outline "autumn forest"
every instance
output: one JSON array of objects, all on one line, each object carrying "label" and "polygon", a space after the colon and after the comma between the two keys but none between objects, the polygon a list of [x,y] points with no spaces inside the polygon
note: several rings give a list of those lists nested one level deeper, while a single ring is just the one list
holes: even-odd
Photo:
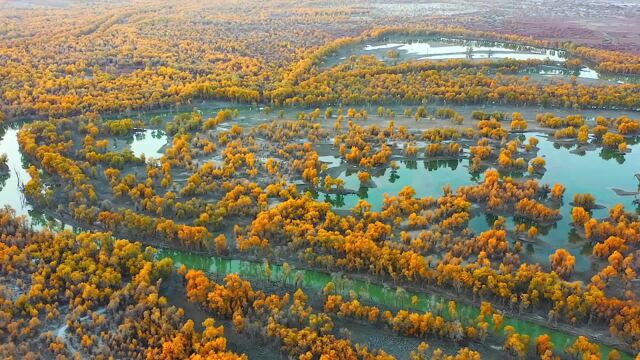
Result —
[{"label": "autumn forest", "polygon": [[[634,48],[633,30],[621,25],[617,38],[588,20],[640,15],[640,6],[595,1],[591,10],[571,0],[558,6],[579,7],[571,26],[555,24],[556,34],[515,25],[517,10],[499,2],[487,5],[460,0],[449,3],[390,1],[301,1],[37,0],[0,2],[0,359],[414,359],[640,359],[640,38]],[[534,25],[541,2],[522,1]]]}]

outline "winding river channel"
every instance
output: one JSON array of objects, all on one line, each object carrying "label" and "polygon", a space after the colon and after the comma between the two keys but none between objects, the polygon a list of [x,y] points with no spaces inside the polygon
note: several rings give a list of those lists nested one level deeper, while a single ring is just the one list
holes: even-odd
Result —
[{"label": "winding river channel", "polygon": [[[348,295],[350,290],[355,291],[361,298],[382,306],[393,307],[399,306],[419,311],[431,311],[447,317],[446,311],[442,311],[450,299],[440,296],[419,291],[405,290],[403,296],[398,296],[397,288],[393,286],[387,286],[347,276],[343,276],[344,285],[336,285],[336,289],[344,295]],[[231,273],[236,273],[246,277],[255,279],[264,277],[264,267],[262,263],[235,259],[225,259],[214,256],[204,256],[181,251],[161,249],[158,253],[159,258],[168,257],[172,258],[176,266],[185,265],[189,268],[197,269],[222,276]],[[556,350],[561,350],[575,342],[577,336],[573,335],[528,321],[511,318],[505,313],[504,325],[513,326],[516,332],[530,336],[534,341],[537,336],[545,334],[549,335]],[[303,275],[302,288],[321,291],[328,282],[332,281],[336,284],[336,277],[328,273],[313,270],[293,269],[288,277],[288,281],[292,282],[297,273]],[[458,315],[461,319],[473,321],[480,313],[479,307],[458,302],[456,309]],[[282,266],[270,264],[272,281],[282,281],[283,275]],[[600,349],[604,358],[613,349],[605,345],[600,345]],[[418,299],[417,305],[412,305],[410,300],[415,295]],[[623,359],[632,359],[629,355],[621,352]]]}]

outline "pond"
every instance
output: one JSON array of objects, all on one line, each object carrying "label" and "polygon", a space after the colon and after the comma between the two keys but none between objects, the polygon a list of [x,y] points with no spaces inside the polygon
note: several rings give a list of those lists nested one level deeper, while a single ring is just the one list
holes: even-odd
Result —
[{"label": "pond", "polygon": [[150,158],[157,159],[161,158],[164,154],[162,147],[167,144],[167,135],[163,130],[155,129],[144,129],[143,131],[134,133],[131,138],[128,139],[129,146],[134,155],[138,157],[144,154],[146,159]]},{"label": "pond", "polygon": [[22,191],[22,186],[28,182],[31,178],[29,174],[26,170],[29,166],[29,162],[24,159],[19,149],[18,136],[18,132],[23,123],[12,123],[12,124],[0,126],[0,154],[7,154],[7,163],[9,170],[8,174],[0,176],[0,207],[10,206],[15,211],[16,215],[22,215],[28,217],[33,228],[40,228],[47,225],[51,222],[51,227],[56,227],[55,220],[34,209],[27,201]]},{"label": "pond", "polygon": [[640,77],[636,76],[626,76],[620,75],[599,73],[597,70],[584,66],[578,70],[568,69],[565,67],[558,65],[541,65],[535,67],[527,68],[522,70],[517,74],[524,75],[528,75],[533,79],[549,79],[558,78],[564,81],[568,81],[575,77],[580,83],[591,84],[597,83],[616,84],[636,84],[640,83]]},{"label": "pond", "polygon": [[564,67],[563,63],[569,59],[569,55],[563,50],[549,49],[497,41],[464,39],[441,37],[410,37],[398,35],[394,35],[384,39],[370,40],[357,44],[349,45],[339,49],[333,54],[324,59],[322,67],[326,69],[341,63],[353,56],[360,56],[364,55],[373,56],[389,65],[411,61],[462,59],[471,60],[502,59],[550,61],[547,65],[536,66],[522,70],[520,75],[539,75],[544,78],[549,76],[558,77],[567,80],[574,76],[583,81],[590,82],[598,80],[610,83],[638,83],[639,77],[612,76],[603,74],[587,66],[575,70]]},{"label": "pond", "polygon": [[[449,185],[454,189],[463,185],[467,185],[479,180],[479,177],[469,173],[467,168],[468,160],[405,160],[397,161],[398,169],[384,168],[369,172],[376,187],[369,187],[361,186],[358,177],[358,171],[348,169],[341,171],[337,177],[345,181],[344,188],[357,190],[357,194],[348,194],[342,195],[318,193],[317,198],[332,204],[337,209],[348,210],[354,207],[362,199],[367,200],[372,206],[372,210],[381,210],[385,194],[391,196],[395,195],[406,186],[411,186],[416,192],[416,197],[438,196],[442,195],[443,186]],[[329,164],[339,164],[340,158],[326,156],[319,159]],[[332,171],[330,166],[327,171]]]}]

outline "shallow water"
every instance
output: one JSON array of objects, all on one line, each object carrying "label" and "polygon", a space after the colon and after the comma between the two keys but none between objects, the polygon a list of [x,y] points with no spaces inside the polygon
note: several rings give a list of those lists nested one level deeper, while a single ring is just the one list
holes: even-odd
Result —
[{"label": "shallow water", "polygon": [[18,133],[24,122],[17,122],[6,125],[0,126],[0,154],[7,154],[8,158],[7,162],[9,169],[9,174],[0,177],[0,207],[10,206],[14,210],[16,215],[23,216],[28,218],[32,227],[38,229],[46,226],[55,229],[59,229],[61,224],[55,219],[45,215],[41,212],[33,209],[24,196],[22,190],[22,186],[32,178],[26,170],[31,164],[25,159],[20,151],[18,140]]},{"label": "shallow water", "polygon": [[[346,170],[337,177],[345,181],[345,189],[358,190],[357,194],[338,195],[318,194],[318,198],[330,203],[337,209],[351,209],[362,199],[367,200],[372,206],[372,210],[381,210],[385,194],[391,196],[395,195],[406,186],[411,186],[416,192],[416,197],[438,196],[442,195],[443,186],[450,185],[454,189],[460,186],[470,184],[477,180],[467,170],[468,160],[464,160],[409,160],[397,161],[399,168],[395,170],[388,168],[369,173],[377,186],[372,188],[361,187],[357,172]],[[331,158],[331,164],[339,164],[340,158],[325,157],[320,160],[326,162]]]},{"label": "shallow water", "polygon": [[[403,37],[398,35],[382,40],[372,40],[359,44],[345,46],[326,58],[321,66],[327,68],[339,64],[352,56],[371,55],[388,64],[393,64],[418,60],[436,60],[459,59],[475,60],[490,59],[500,60],[504,59],[527,60],[547,60],[557,64],[557,66],[539,66],[522,71],[520,75],[531,74],[560,77],[568,81],[573,76],[585,81],[604,81],[608,83],[637,83],[640,79],[636,77],[612,76],[605,74],[601,74],[596,70],[584,65],[580,70],[569,70],[561,65],[569,58],[565,51],[513,44],[497,41],[475,40],[435,37]],[[390,56],[390,52],[394,52],[396,56]]]},{"label": "shallow water", "polygon": [[150,158],[159,159],[165,154],[159,150],[166,144],[168,138],[165,132],[161,130],[150,129],[146,129],[142,132],[135,133],[129,140],[130,148],[134,155],[138,157],[144,154],[146,158]]},{"label": "shallow water", "polygon": [[0,204],[3,206],[11,206],[15,211],[17,215],[28,215],[33,209],[24,198],[21,188],[22,185],[27,183],[31,178],[25,169],[29,164],[24,160],[20,151],[17,137],[21,124],[15,123],[3,127],[0,131],[2,135],[0,139],[0,153],[7,154],[8,160],[9,174],[4,176],[0,177]]},{"label": "shallow water", "polygon": [[[446,305],[450,299],[435,295],[405,290],[400,291],[392,286],[384,286],[361,280],[333,275],[323,272],[307,270],[297,270],[293,268],[286,278],[287,284],[293,284],[297,273],[301,273],[303,277],[302,287],[320,292],[328,282],[333,281],[337,291],[347,296],[350,290],[356,291],[360,299],[384,306],[395,307],[402,307],[416,311],[431,311],[444,317],[449,318]],[[257,279],[264,279],[264,267],[261,263],[232,259],[224,259],[214,256],[204,256],[181,251],[160,249],[157,254],[158,258],[171,257],[175,266],[185,265],[189,268],[196,269],[216,274],[220,282],[225,274],[236,273],[242,276]],[[517,333],[529,335],[534,342],[537,336],[545,334],[549,335],[556,350],[560,351],[574,342],[578,337],[543,326],[526,321],[512,319],[505,316],[504,325],[512,325]],[[479,307],[457,303],[457,317],[462,321],[474,321],[479,314]],[[283,272],[281,266],[271,264],[271,281],[283,281]],[[610,347],[599,345],[604,358],[611,351]],[[414,296],[419,297],[417,306],[412,305],[410,299]],[[629,355],[622,353],[624,359],[632,359]]]},{"label": "shallow water", "polygon": [[537,75],[541,78],[558,78],[564,81],[570,81],[575,77],[578,82],[585,84],[596,84],[600,83],[609,84],[636,84],[640,83],[640,77],[634,76],[627,76],[599,73],[598,71],[586,66],[584,66],[578,70],[569,69],[559,66],[541,65],[539,66],[525,69],[520,71],[518,74],[523,75],[531,75],[535,79]]},{"label": "shallow water", "polygon": [[505,46],[484,46],[477,42],[468,42],[458,45],[452,45],[453,42],[442,39],[438,41],[405,43],[395,47],[396,50],[405,52],[414,56],[420,56],[418,60],[433,59],[451,59],[456,58],[479,59],[499,59],[510,58],[520,60],[531,60],[535,59],[539,60],[566,61],[566,58],[558,55],[555,51],[551,50],[531,48],[530,50],[521,50],[509,48]]},{"label": "shallow water", "polygon": [[[544,263],[548,263],[548,256],[558,248],[563,247],[576,256],[576,271],[587,271],[590,266],[591,247],[585,242],[577,239],[572,230],[571,203],[575,194],[582,193],[590,193],[595,196],[597,203],[607,208],[592,211],[592,216],[599,218],[608,217],[608,209],[617,204],[624,204],[626,211],[640,211],[637,207],[632,204],[634,196],[618,196],[612,189],[617,188],[630,191],[636,191],[639,187],[639,182],[633,175],[640,172],[640,164],[637,160],[640,152],[640,144],[631,145],[632,152],[623,156],[611,151],[600,149],[588,151],[582,155],[571,153],[575,146],[561,146],[548,140],[545,135],[535,134],[534,136],[540,140],[538,145],[539,149],[538,155],[543,157],[546,162],[546,171],[539,182],[551,185],[561,182],[566,188],[563,204],[560,208],[562,219],[550,227],[538,227],[541,240],[532,246],[533,251],[530,255],[537,261]],[[484,217],[475,217],[470,223],[470,227],[476,231],[486,230],[493,221]],[[511,217],[510,223],[520,222]]]},{"label": "shallow water", "polygon": [[[339,56],[347,58],[352,55],[373,55],[381,60],[388,61],[396,60],[400,61],[434,59],[503,59],[508,58],[520,60],[549,60],[557,62],[563,62],[567,60],[566,52],[550,49],[513,44],[497,41],[483,41],[436,37],[419,37],[415,38],[398,36],[392,36],[388,39],[368,41],[362,44],[348,46],[341,50]],[[398,58],[393,58],[388,55],[390,50],[397,52]],[[333,56],[327,60],[335,60]]]},{"label": "shallow water", "polygon": [[[541,184],[547,184],[552,186],[556,183],[562,183],[566,188],[564,200],[560,209],[562,219],[552,226],[537,226],[539,230],[539,240],[534,244],[528,244],[527,251],[534,261],[547,264],[549,255],[560,247],[564,247],[576,257],[576,271],[589,271],[591,248],[585,241],[577,241],[573,233],[570,203],[576,193],[590,193],[595,196],[597,203],[606,207],[606,209],[592,211],[593,217],[602,218],[607,216],[609,208],[619,203],[624,205],[627,211],[640,211],[633,203],[634,197],[617,195],[612,189],[617,188],[629,191],[636,191],[640,184],[633,174],[640,173],[640,164],[637,160],[640,152],[640,144],[630,145],[631,153],[622,156],[616,152],[601,149],[591,150],[581,155],[570,152],[577,146],[560,146],[549,139],[546,135],[538,133],[528,133],[525,138],[536,137],[539,141],[538,156],[545,158],[547,171],[539,180]],[[433,160],[399,161],[397,171],[387,168],[370,174],[376,186],[371,188],[361,186],[356,173],[345,169],[336,177],[344,180],[346,189],[356,190],[358,194],[348,194],[342,195],[317,193],[316,197],[332,204],[335,209],[349,210],[362,199],[370,203],[374,211],[381,210],[385,194],[393,196],[406,186],[411,186],[416,192],[416,197],[441,196],[443,187],[449,184],[454,190],[460,186],[476,184],[484,180],[482,175],[470,174],[468,170],[469,159],[459,160]],[[489,229],[495,220],[494,216],[479,215],[471,219],[469,227],[477,233]],[[329,168],[341,165],[340,158],[325,155],[320,160],[329,164]],[[509,216],[507,223],[508,229],[513,229],[514,225],[525,221]],[[523,174],[510,174],[515,177]]]}]

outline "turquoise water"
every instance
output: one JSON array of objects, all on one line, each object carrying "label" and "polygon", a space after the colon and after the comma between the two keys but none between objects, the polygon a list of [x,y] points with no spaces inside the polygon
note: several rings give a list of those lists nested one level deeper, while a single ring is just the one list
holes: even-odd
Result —
[{"label": "turquoise water", "polygon": [[[547,170],[540,181],[551,186],[556,183],[562,183],[566,188],[563,204],[560,208],[562,219],[552,226],[538,226],[540,241],[531,246],[529,250],[534,259],[543,263],[548,262],[548,256],[558,248],[564,248],[571,252],[576,258],[576,271],[587,271],[590,266],[591,247],[585,241],[578,241],[572,230],[571,203],[575,194],[580,193],[590,193],[595,196],[597,203],[607,208],[592,211],[592,215],[597,218],[605,218],[608,214],[608,209],[617,204],[624,204],[626,211],[638,211],[637,207],[632,204],[634,196],[618,196],[612,189],[617,188],[629,191],[637,191],[640,184],[633,174],[640,173],[640,144],[631,145],[632,152],[623,156],[611,151],[600,149],[585,152],[582,156],[571,152],[576,146],[566,147],[555,144],[547,139],[544,135],[534,134],[540,141],[538,145],[540,149],[538,155],[545,158]],[[469,227],[476,231],[488,230],[494,219],[480,216],[473,218],[470,222]],[[507,224],[511,225],[517,222],[512,216]]]},{"label": "turquoise water", "polygon": [[[539,230],[539,242],[527,245],[527,251],[534,260],[543,263],[548,262],[548,256],[558,248],[564,247],[576,257],[576,271],[587,271],[590,266],[591,249],[585,241],[578,241],[572,230],[571,221],[571,202],[575,193],[590,193],[596,197],[597,203],[606,207],[606,209],[592,211],[594,217],[607,217],[609,207],[622,203],[627,211],[638,210],[633,204],[634,196],[619,196],[612,189],[617,188],[629,191],[636,191],[640,184],[633,174],[640,173],[640,147],[638,143],[629,146],[631,152],[621,156],[615,151],[599,149],[587,151],[581,155],[570,152],[577,146],[561,146],[548,139],[546,135],[538,133],[529,133],[526,137],[536,137],[539,141],[539,155],[545,159],[547,172],[539,179],[541,184],[549,184],[562,183],[566,188],[564,200],[560,209],[562,219],[552,226],[543,226],[536,224]],[[392,197],[406,186],[411,186],[416,192],[416,197],[441,196],[443,187],[450,184],[453,190],[460,186],[475,184],[483,180],[482,175],[473,175],[468,172],[468,160],[423,160],[398,162],[399,167],[396,171],[389,168],[370,172],[376,187],[369,188],[361,186],[356,171],[343,170],[337,177],[344,180],[346,189],[354,190],[358,193],[341,195],[317,193],[316,198],[331,203],[335,209],[349,210],[362,199],[368,201],[372,206],[372,210],[377,211],[381,209],[385,193]],[[496,217],[481,215],[471,219],[468,227],[477,232],[485,231],[491,227]],[[334,167],[341,165],[340,158],[324,156],[320,159]],[[511,230],[515,224],[524,221],[509,217],[506,223]]]},{"label": "turquoise water", "polygon": [[[454,189],[460,186],[470,184],[478,180],[479,176],[470,174],[467,168],[468,160],[433,160],[397,161],[399,168],[395,170],[388,168],[369,172],[376,186],[372,188],[361,187],[358,177],[358,171],[344,171],[337,177],[344,180],[346,189],[357,190],[357,194],[338,195],[334,194],[318,194],[318,198],[332,204],[338,209],[350,209],[362,199],[371,203],[373,210],[381,210],[384,198],[384,194],[395,195],[406,186],[411,186],[416,192],[416,197],[437,197],[443,195],[443,186],[450,185]],[[327,161],[326,157],[320,160]]]},{"label": "turquoise water", "polygon": [[[630,146],[632,152],[623,156],[598,149],[579,155],[570,152],[572,148],[556,145],[541,134],[527,134],[540,138],[539,155],[545,157],[547,171],[540,181],[550,184],[561,181],[567,188],[564,205],[560,208],[564,218],[549,229],[541,228],[541,241],[529,249],[533,257],[542,262],[556,247],[565,247],[577,257],[577,270],[583,270],[590,266],[585,244],[572,240],[570,222],[570,202],[574,194],[589,192],[595,195],[598,203],[609,207],[620,202],[631,210],[633,198],[618,196],[611,189],[615,187],[625,190],[636,190],[639,184],[632,174],[640,172],[638,158],[640,147],[637,143]],[[345,195],[342,204],[336,204],[337,208],[347,209],[356,204],[361,197],[368,200],[376,210],[381,207],[384,192],[393,195],[409,184],[415,189],[417,196],[441,196],[443,186],[449,184],[453,187],[479,182],[483,178],[468,173],[468,160],[460,160],[416,161],[401,161],[397,170],[383,169],[371,173],[376,184],[376,188],[361,188],[356,172],[344,171],[338,176],[345,180],[345,187],[357,189],[359,194]],[[0,143],[0,152],[8,155],[9,174],[0,180],[0,205],[11,205],[19,214],[28,216],[36,227],[44,225],[50,220],[33,210],[29,204],[21,200],[20,184],[30,180],[25,170],[28,165],[19,151],[17,136],[21,124],[15,123],[2,128]],[[247,276],[258,277],[261,265],[239,260],[227,260],[175,251],[161,251],[160,256],[171,256],[178,264],[185,263],[191,267],[224,273],[237,272]],[[395,289],[352,279],[346,287],[365,294],[366,298],[377,303],[392,306],[399,305]],[[551,336],[558,350],[575,340],[575,337],[524,321],[510,319],[504,323],[514,326],[518,332],[525,333],[533,337],[546,333]],[[133,138],[130,145],[132,150],[150,156],[161,154],[160,148],[167,142],[166,135],[156,130],[146,130],[143,136]],[[332,278],[329,274],[313,271],[304,271],[304,285],[318,290]],[[438,309],[436,304],[448,300],[420,293],[414,294],[408,291],[408,298],[414,295],[419,296],[420,301],[416,310]],[[494,221],[491,217],[479,216],[471,220],[470,227],[478,232],[487,228]],[[471,306],[459,306],[459,314],[470,319],[477,315],[478,308]],[[323,157],[333,167],[341,165],[340,159]],[[605,216],[607,210],[595,210],[594,215]],[[280,268],[274,266],[274,277],[280,276]],[[406,306],[410,303],[403,300],[401,305]],[[509,219],[511,225],[517,220]],[[609,348],[603,347],[605,353]]]},{"label": "turquoise water", "polygon": [[[303,276],[302,287],[320,292],[328,282],[333,281],[337,291],[344,295],[349,295],[349,291],[355,291],[360,298],[376,304],[391,307],[402,307],[416,311],[430,311],[446,317],[446,305],[450,299],[435,295],[405,290],[406,296],[399,296],[395,286],[384,286],[366,281],[317,271],[291,269],[286,279],[288,284],[293,284],[297,273]],[[259,279],[264,279],[264,266],[260,263],[234,259],[224,259],[213,256],[204,256],[176,250],[160,250],[157,254],[158,258],[170,257],[176,266],[184,265],[190,268],[216,274],[221,279],[225,274],[236,273],[246,278]],[[512,319],[505,316],[504,326],[513,326],[516,332],[530,336],[533,342],[539,336],[545,334],[549,335],[556,351],[560,351],[575,342],[578,337],[543,326],[532,323],[527,321]],[[474,322],[480,312],[479,307],[457,303],[457,315],[462,322]],[[271,264],[271,281],[283,281],[283,272],[281,266]],[[609,346],[599,345],[604,357],[612,350]],[[418,304],[413,306],[410,299],[415,295],[418,299]],[[624,359],[631,359],[630,355],[622,354]]]}]

